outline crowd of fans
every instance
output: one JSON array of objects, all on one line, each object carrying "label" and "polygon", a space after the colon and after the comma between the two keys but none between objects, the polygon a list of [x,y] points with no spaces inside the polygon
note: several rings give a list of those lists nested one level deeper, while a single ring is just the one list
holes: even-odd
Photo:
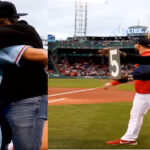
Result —
[{"label": "crowd of fans", "polygon": [[[53,59],[55,62],[57,70],[62,74],[66,75],[67,76],[98,76],[105,77],[109,76],[109,67],[108,63],[104,62],[106,63],[100,64],[99,62],[95,62],[95,60],[90,58],[90,57],[85,59],[81,58],[78,58],[74,59],[71,57],[66,58],[65,57],[61,57],[57,58],[57,63],[54,57]],[[133,70],[134,66],[130,64],[122,64],[121,67],[122,73]]]},{"label": "crowd of fans", "polygon": [[121,46],[126,45],[130,46],[128,45],[133,45],[133,41],[131,40],[120,40],[122,41],[118,40],[109,40],[101,41],[103,40],[99,41],[93,41],[95,40],[87,41],[82,41],[80,42],[76,40],[71,40],[73,41],[61,41],[57,42],[57,46],[58,45],[61,47],[86,47],[84,48],[93,47],[98,47],[105,46],[103,47],[107,46],[105,47],[116,46]]},{"label": "crowd of fans", "polygon": [[[99,54],[92,53],[88,52],[86,55],[88,56],[86,57],[79,57],[75,56],[76,54],[72,57],[67,56],[65,57],[57,55],[58,56],[52,56],[52,58],[51,58],[53,63],[51,63],[55,69],[56,70],[58,70],[58,72],[67,76],[102,76],[100,77],[106,76],[104,77],[109,76],[109,66],[108,61],[96,61],[94,57],[99,57]],[[93,37],[94,38],[89,38],[88,40],[69,38],[67,40],[63,41],[57,41],[54,43],[53,44],[49,43],[49,49],[51,50],[56,46],[63,50],[66,49],[96,49],[108,47],[120,47],[120,48],[128,46],[132,48],[134,44],[133,40],[129,38],[121,37],[113,38],[102,38],[104,37],[99,38]],[[131,69],[132,71],[134,67],[135,66],[129,63],[122,63],[121,68],[121,72],[123,73],[127,72],[131,72]],[[55,70],[49,69],[49,74],[52,74],[56,72]],[[63,52],[66,53],[67,53],[67,51]]]}]

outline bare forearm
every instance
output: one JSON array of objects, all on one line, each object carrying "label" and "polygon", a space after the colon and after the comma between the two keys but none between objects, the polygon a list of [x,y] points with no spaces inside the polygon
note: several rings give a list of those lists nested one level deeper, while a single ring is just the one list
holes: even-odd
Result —
[{"label": "bare forearm", "polygon": [[48,66],[48,51],[44,49],[38,49],[29,47],[28,49],[27,47],[27,49],[22,56],[22,57],[24,60],[36,62],[41,64],[45,67]]}]

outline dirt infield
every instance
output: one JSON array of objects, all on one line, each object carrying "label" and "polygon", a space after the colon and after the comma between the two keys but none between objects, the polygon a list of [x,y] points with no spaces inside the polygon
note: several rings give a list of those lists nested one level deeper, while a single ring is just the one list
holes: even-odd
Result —
[{"label": "dirt infield", "polygon": [[106,90],[99,88],[86,89],[80,88],[49,88],[48,90],[49,98],[48,96],[49,105],[60,105],[77,104],[85,104],[102,103],[119,102],[128,102],[132,101],[134,96],[134,92],[133,92],[118,90],[116,88],[112,88],[108,90]]}]

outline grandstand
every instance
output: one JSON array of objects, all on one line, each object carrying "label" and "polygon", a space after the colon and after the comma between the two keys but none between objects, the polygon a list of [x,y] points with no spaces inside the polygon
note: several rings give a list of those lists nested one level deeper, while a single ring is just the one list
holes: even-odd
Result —
[{"label": "grandstand", "polygon": [[[133,26],[128,28],[128,32],[127,36],[117,36],[111,37],[113,36],[103,37],[87,36],[86,39],[81,37],[68,37],[66,40],[62,41],[53,40],[48,42],[49,58],[49,73],[50,77],[61,77],[94,77],[107,78],[109,77],[108,62],[108,58],[103,56],[98,55],[98,50],[101,49],[108,47],[118,48],[120,50],[129,53],[135,53],[134,45],[134,41],[139,38],[147,36],[145,35],[146,27],[142,26]],[[122,71],[131,70],[132,70],[134,66],[133,65],[130,61],[131,60],[122,60],[121,64]]]}]

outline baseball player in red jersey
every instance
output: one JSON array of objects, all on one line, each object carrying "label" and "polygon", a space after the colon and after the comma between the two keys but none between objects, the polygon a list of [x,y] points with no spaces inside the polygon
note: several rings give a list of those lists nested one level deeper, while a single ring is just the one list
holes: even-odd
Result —
[{"label": "baseball player in red jersey", "polygon": [[[114,141],[110,141],[106,142],[107,144],[116,145],[128,144],[129,145],[137,145],[137,140],[143,121],[144,115],[146,114],[150,107],[150,80],[135,80],[134,83],[135,88],[136,92],[133,102],[133,104],[130,115],[130,119],[128,124],[128,128],[125,134],[119,139]],[[139,39],[135,45],[135,49],[137,49],[140,55],[143,56],[150,56],[150,40],[146,39]],[[139,65],[137,69],[136,69],[130,74],[132,75],[146,71],[148,73],[150,73],[150,65]],[[109,88],[109,87],[117,85],[121,83],[119,79],[118,81],[114,81],[106,83],[104,86],[105,89]]]}]

